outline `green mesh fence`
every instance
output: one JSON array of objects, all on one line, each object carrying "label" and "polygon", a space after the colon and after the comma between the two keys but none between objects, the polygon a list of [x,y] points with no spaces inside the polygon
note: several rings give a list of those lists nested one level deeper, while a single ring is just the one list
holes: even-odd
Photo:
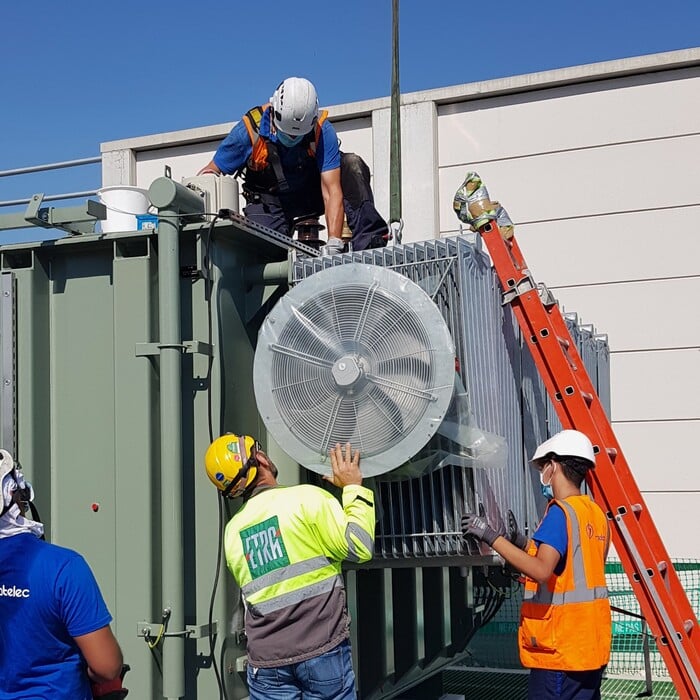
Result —
[{"label": "green mesh fence", "polygon": [[[648,644],[648,655],[652,679],[660,681],[668,681],[670,677],[660,654],[643,620],[638,617],[641,613],[639,604],[619,561],[611,561],[605,566],[611,605],[632,614],[626,614],[616,611],[612,612],[613,628],[611,659],[606,672],[606,677],[644,678],[646,672],[644,642],[646,637]],[[517,645],[517,631],[522,591],[518,585],[511,593],[492,620],[478,631],[469,646],[469,655],[465,662],[466,666],[497,669],[516,669],[520,667]],[[683,559],[672,562],[696,615],[700,615],[700,560]]]}]

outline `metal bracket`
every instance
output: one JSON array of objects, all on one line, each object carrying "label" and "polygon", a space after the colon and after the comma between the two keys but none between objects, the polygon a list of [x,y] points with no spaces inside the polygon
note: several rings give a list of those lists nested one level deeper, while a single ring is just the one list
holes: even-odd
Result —
[{"label": "metal bracket", "polygon": [[545,307],[557,305],[558,301],[553,295],[551,291],[543,283],[539,283],[537,286],[538,294],[542,302]]},{"label": "metal bracket", "polygon": [[16,356],[17,348],[16,325],[17,304],[14,273],[10,271],[0,273],[0,435],[1,443],[7,450],[11,450],[13,455],[17,455],[17,393],[16,386],[17,379]]},{"label": "metal bracket", "polygon": [[244,216],[234,212],[231,212],[228,219],[238,227],[255,236],[285,249],[294,249],[307,255],[307,257],[319,257],[321,252],[301,242],[267,227],[247,219]]},{"label": "metal bracket", "polygon": [[200,639],[208,637],[211,635],[216,635],[218,630],[218,621],[213,621],[210,627],[208,623],[204,625],[186,625],[184,630],[171,632],[165,631],[161,635],[159,631],[162,627],[162,623],[156,622],[137,622],[137,636],[146,638],[151,637],[183,637],[193,639]]},{"label": "metal bracket", "polygon": [[66,208],[41,207],[44,196],[42,192],[32,197],[24,213],[0,215],[0,230],[26,228],[30,226],[37,226],[43,228],[55,228],[63,230],[73,235],[94,233],[95,225],[98,220],[104,220],[108,214],[105,205],[93,200],[88,200],[86,205]]},{"label": "metal bracket", "polygon": [[211,357],[213,354],[213,346],[207,343],[200,341],[184,341],[181,343],[137,343],[135,347],[135,355],[139,357],[154,356],[159,355],[162,349],[179,349],[186,354],[199,354]]},{"label": "metal bracket", "polygon": [[528,271],[520,280],[509,279],[508,282],[509,290],[503,293],[503,298],[502,305],[506,305],[510,303],[519,296],[520,296],[537,288],[537,287]]},{"label": "metal bracket", "polygon": [[542,283],[535,283],[528,270],[520,280],[516,281],[512,279],[508,281],[509,286],[509,290],[503,293],[503,298],[502,305],[506,305],[513,302],[516,298],[531,291],[536,290],[542,303],[546,307],[557,305],[557,300],[549,289]]}]

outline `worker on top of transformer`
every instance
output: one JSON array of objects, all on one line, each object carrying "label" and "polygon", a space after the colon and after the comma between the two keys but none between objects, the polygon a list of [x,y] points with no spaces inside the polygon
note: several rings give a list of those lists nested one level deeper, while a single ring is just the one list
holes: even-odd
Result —
[{"label": "worker on top of transformer", "polygon": [[351,232],[353,250],[382,247],[388,240],[388,226],[375,209],[368,166],[357,154],[340,152],[338,137],[325,112],[319,110],[317,95],[314,85],[304,78],[290,77],[281,82],[267,104],[252,108],[234,127],[218,148],[212,160],[199,173],[241,175],[244,180],[243,192],[247,203],[244,212],[249,219],[287,235],[292,235],[292,224],[295,219],[316,217],[325,214],[328,237],[327,253],[339,252],[344,246],[341,236],[345,214]]},{"label": "worker on top of transformer", "polygon": [[224,549],[228,566],[240,588],[245,605],[245,627],[248,655],[247,678],[251,700],[315,698],[319,700],[345,700],[356,697],[349,638],[349,623],[341,565],[342,561],[365,562],[372,558],[375,523],[373,492],[363,486],[357,450],[353,455],[349,443],[342,449],[339,444],[330,451],[332,475],[324,478],[342,490],[342,504],[328,491],[313,485],[282,487],[277,483],[278,469],[253,437],[227,434],[214,441],[206,451],[205,464],[209,478],[226,498],[242,497],[244,503],[225,528]]},{"label": "worker on top of transformer", "polygon": [[43,541],[43,526],[38,520],[25,517],[28,507],[37,518],[32,502],[34,491],[9,452],[0,449],[0,699],[21,698],[50,698],[54,700],[91,700],[93,696],[123,698],[127,691],[121,686],[122,652],[110,628],[111,617],[89,566],[77,552]]},{"label": "worker on top of transformer", "polygon": [[522,537],[522,548],[491,527],[485,517],[467,512],[462,519],[462,533],[485,542],[526,577],[520,618],[519,643],[521,663],[531,669],[527,694],[530,700],[599,700],[602,676],[609,659],[611,644],[611,616],[605,577],[605,564],[610,538],[607,517],[600,507],[580,491],[586,472],[595,466],[594,449],[588,437],[577,430],[564,430],[543,443],[536,450],[531,461],[539,472],[542,492],[549,501],[542,520],[529,543]]}]

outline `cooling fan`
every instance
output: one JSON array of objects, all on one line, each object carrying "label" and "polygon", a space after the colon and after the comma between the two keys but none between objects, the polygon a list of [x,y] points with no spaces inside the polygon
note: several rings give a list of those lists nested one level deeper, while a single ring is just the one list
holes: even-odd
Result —
[{"label": "cooling fan", "polygon": [[328,451],[333,444],[349,442],[361,452],[361,466],[364,476],[374,476],[392,470],[417,453],[435,433],[448,409],[453,391],[455,371],[455,350],[449,330],[436,305],[420,287],[400,274],[378,266],[354,263],[325,269],[309,277],[290,290],[269,313],[260,330],[254,364],[254,385],[258,409],[270,434],[295,461],[321,474],[330,474]]}]

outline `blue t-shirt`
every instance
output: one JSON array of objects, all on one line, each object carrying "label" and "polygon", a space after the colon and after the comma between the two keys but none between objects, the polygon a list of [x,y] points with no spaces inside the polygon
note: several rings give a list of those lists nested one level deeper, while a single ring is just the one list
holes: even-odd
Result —
[{"label": "blue t-shirt", "polygon": [[[252,143],[244,122],[240,120],[234,127],[218,148],[213,158],[214,164],[225,174],[232,174],[245,165],[252,154]],[[340,167],[340,154],[337,135],[331,123],[326,118],[321,127],[321,132],[316,151],[316,160],[320,172],[332,170]],[[271,134],[271,109],[267,108],[262,114],[259,131],[261,136],[277,144],[280,160],[289,184],[293,189],[293,169],[298,162],[300,153],[299,149],[307,149],[301,144],[288,148],[279,143],[275,134]],[[291,167],[287,169],[288,163]]]},{"label": "blue t-shirt", "polygon": [[92,700],[85,662],[73,638],[90,633],[109,625],[112,619],[103,599],[96,581],[86,561],[77,552],[42,541],[32,534],[21,534],[0,539],[0,700],[20,698],[48,700]]},{"label": "blue t-shirt", "polygon": [[565,564],[565,558],[568,546],[568,538],[566,518],[563,509],[555,503],[550,506],[536,531],[533,536],[534,541],[539,545],[543,543],[547,544],[557,550],[561,556],[559,562],[553,572],[558,575],[563,571]]}]

